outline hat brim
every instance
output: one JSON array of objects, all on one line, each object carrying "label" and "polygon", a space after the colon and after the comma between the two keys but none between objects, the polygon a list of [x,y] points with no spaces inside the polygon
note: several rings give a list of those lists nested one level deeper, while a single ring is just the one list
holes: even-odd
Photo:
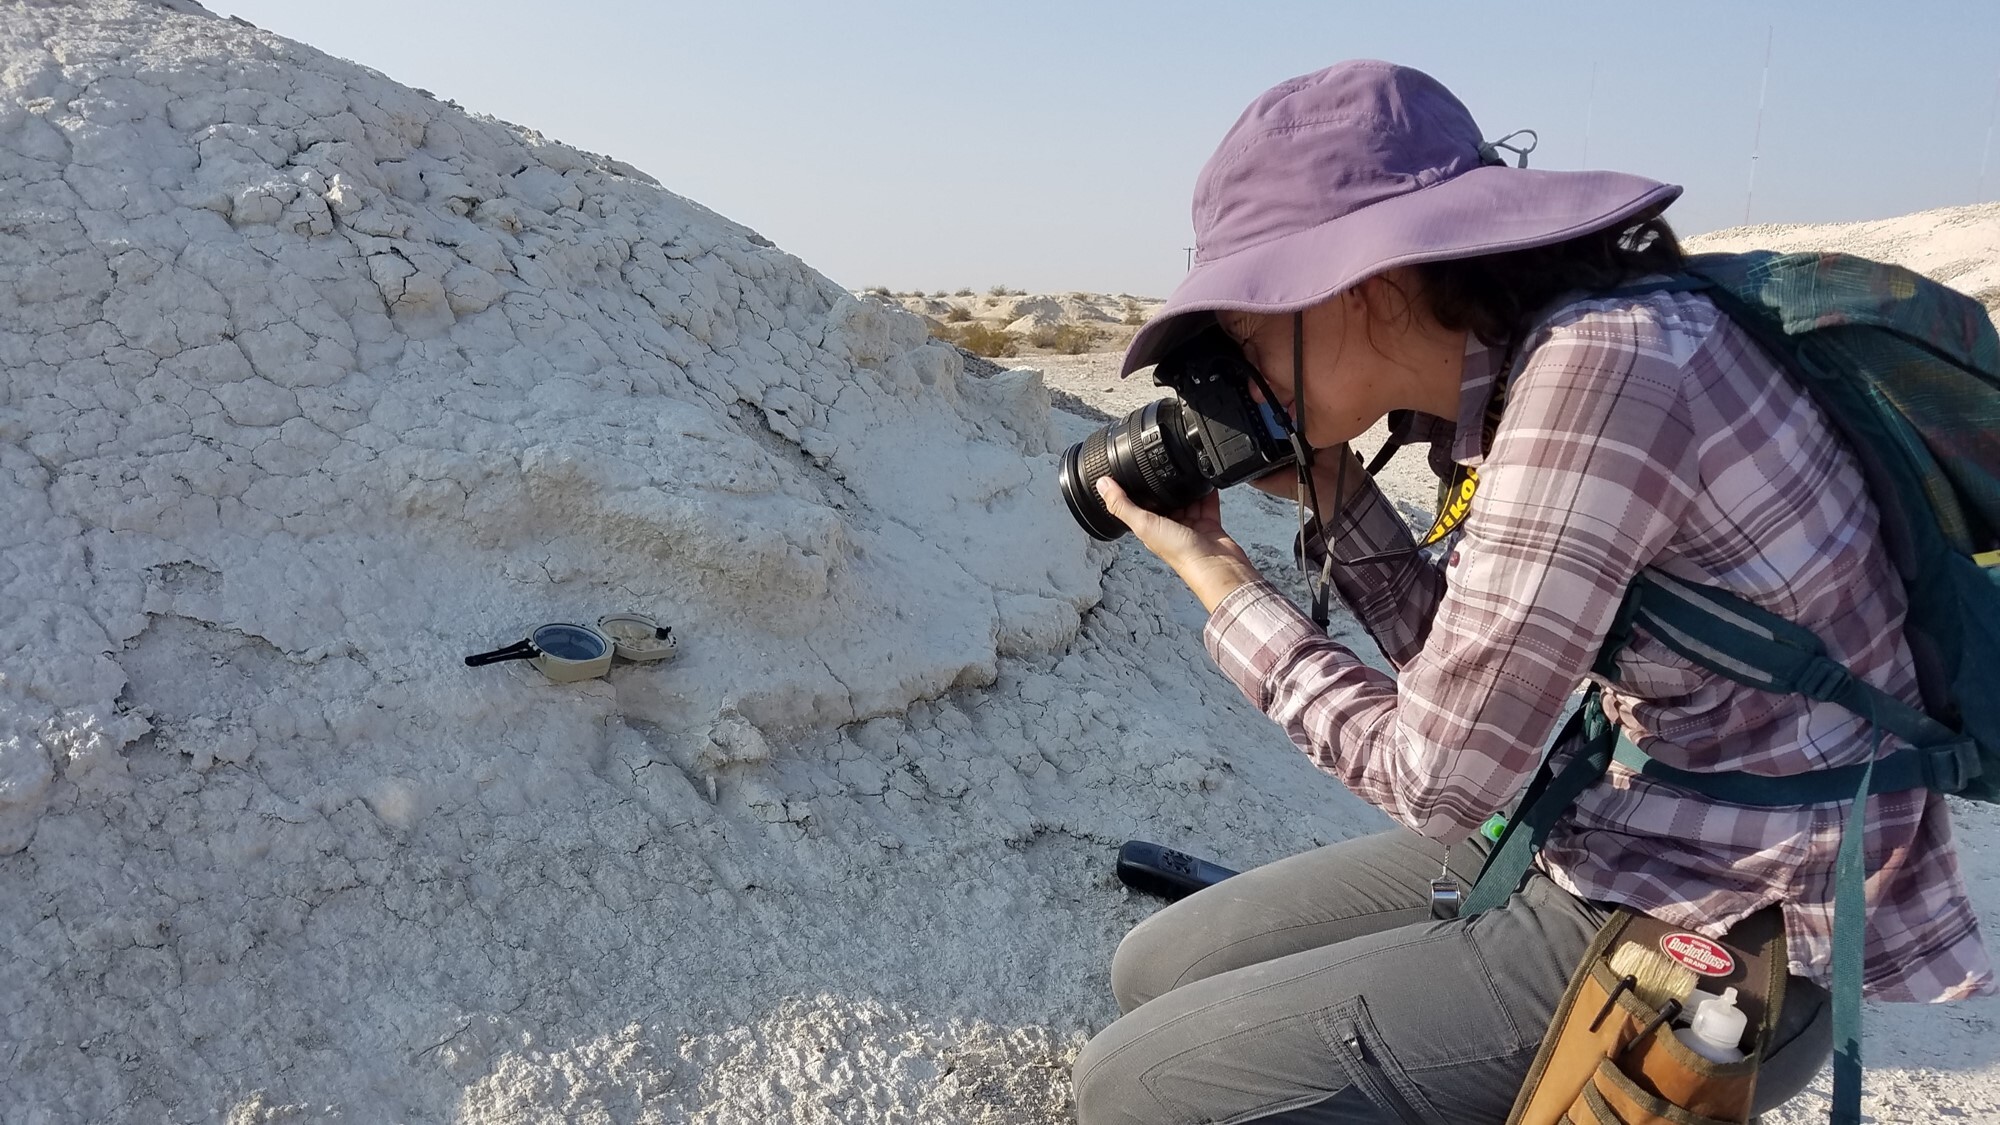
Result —
[{"label": "hat brim", "polygon": [[1389,269],[1426,262],[1466,258],[1548,245],[1601,230],[1673,202],[1682,188],[1627,174],[1604,171],[1541,171],[1489,166],[1473,169],[1435,185],[1394,196],[1303,231],[1277,237],[1217,259],[1197,263],[1156,314],[1132,339],[1121,368],[1121,377],[1154,364],[1207,323],[1190,313],[1226,311],[1281,313],[1303,310]]}]

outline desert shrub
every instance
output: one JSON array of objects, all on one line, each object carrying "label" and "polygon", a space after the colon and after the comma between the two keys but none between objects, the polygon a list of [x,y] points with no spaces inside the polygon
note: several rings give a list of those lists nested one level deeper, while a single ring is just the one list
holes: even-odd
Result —
[{"label": "desert shrub", "polygon": [[877,295],[887,297],[893,296],[889,288],[885,286],[871,286],[864,289],[863,293],[869,295]]},{"label": "desert shrub", "polygon": [[974,295],[974,291],[968,287],[964,287],[954,292],[953,296],[960,297],[970,297]]},{"label": "desert shrub", "polygon": [[1090,350],[1098,335],[1091,327],[1079,324],[1044,324],[1036,326],[1028,335],[1028,342],[1035,347],[1053,350],[1066,354],[1080,354]]},{"label": "desert shrub", "polygon": [[1135,310],[1131,310],[1126,312],[1122,320],[1123,324],[1132,326],[1143,325],[1147,319],[1142,312]]},{"label": "desert shrub", "polygon": [[971,311],[962,306],[953,305],[946,313],[944,319],[949,322],[964,322],[972,319]]},{"label": "desert shrub", "polygon": [[947,296],[947,291],[940,289],[932,292],[930,297],[941,299]]},{"label": "desert shrub", "polygon": [[1087,325],[1077,324],[1063,324],[1056,327],[1054,343],[1049,346],[1064,354],[1079,354],[1089,351],[1097,339],[1097,332]]},{"label": "desert shrub", "polygon": [[1016,334],[981,323],[971,322],[951,330],[950,341],[974,353],[987,358],[1019,355],[1019,338]]},{"label": "desert shrub", "polygon": [[989,288],[988,294],[993,297],[1003,297],[1009,295],[1010,291],[1006,285],[1002,284],[998,284]]}]

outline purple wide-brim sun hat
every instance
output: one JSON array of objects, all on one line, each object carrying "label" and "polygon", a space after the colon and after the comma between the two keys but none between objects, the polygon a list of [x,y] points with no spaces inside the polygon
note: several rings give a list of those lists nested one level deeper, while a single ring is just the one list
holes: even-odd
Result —
[{"label": "purple wide-brim sun hat", "polygon": [[1285,313],[1305,309],[1393,267],[1518,250],[1556,243],[1656,213],[1681,194],[1678,186],[1610,171],[1544,171],[1504,166],[1493,154],[1466,107],[1440,83],[1420,71],[1374,60],[1355,60],[1285,82],[1261,95],[1238,119],[1198,176],[1192,209],[1197,246],[1191,271],[1128,347],[1120,375],[1152,365],[1208,321],[1203,312]]}]

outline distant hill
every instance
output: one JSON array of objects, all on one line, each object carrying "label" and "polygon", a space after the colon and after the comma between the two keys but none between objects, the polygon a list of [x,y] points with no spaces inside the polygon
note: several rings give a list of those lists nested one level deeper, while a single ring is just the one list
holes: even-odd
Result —
[{"label": "distant hill", "polygon": [[953,295],[891,292],[880,288],[857,291],[854,295],[923,316],[934,335],[982,355],[1001,356],[1122,350],[1133,334],[1163,303],[1161,299],[1124,294],[1095,294],[1075,291],[1035,294],[1001,288],[980,293],[965,290]]}]

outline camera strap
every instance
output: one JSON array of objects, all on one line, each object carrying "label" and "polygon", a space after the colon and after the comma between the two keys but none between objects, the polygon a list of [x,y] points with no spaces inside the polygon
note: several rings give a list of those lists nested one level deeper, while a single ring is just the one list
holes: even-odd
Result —
[{"label": "camera strap", "polygon": [[[1331,520],[1319,518],[1320,507],[1312,470],[1314,452],[1304,432],[1305,416],[1303,377],[1303,311],[1294,312],[1293,353],[1293,412],[1296,416],[1293,432],[1296,464],[1300,480],[1298,494],[1300,533],[1302,537],[1311,525],[1318,525],[1322,558],[1320,572],[1315,583],[1309,569],[1303,572],[1311,599],[1311,619],[1323,632],[1330,627],[1330,594],[1332,587],[1332,547],[1327,530]],[[1345,491],[1345,478],[1349,457],[1343,448],[1336,471],[1335,502],[1340,503]]]},{"label": "camera strap", "polygon": [[[1325,559],[1316,583],[1302,553],[1300,559],[1301,572],[1311,598],[1311,618],[1323,631],[1330,625],[1331,545],[1327,540],[1326,521],[1318,520],[1319,504],[1311,468],[1315,451],[1304,434],[1303,371],[1303,312],[1294,314],[1293,349],[1293,387],[1292,406],[1289,411],[1279,406],[1277,398],[1262,373],[1253,366],[1249,370],[1249,377],[1254,380],[1292,447],[1299,484],[1296,491],[1300,540],[1316,528]],[[1336,484],[1336,494],[1344,492],[1345,459],[1344,454]]]}]

